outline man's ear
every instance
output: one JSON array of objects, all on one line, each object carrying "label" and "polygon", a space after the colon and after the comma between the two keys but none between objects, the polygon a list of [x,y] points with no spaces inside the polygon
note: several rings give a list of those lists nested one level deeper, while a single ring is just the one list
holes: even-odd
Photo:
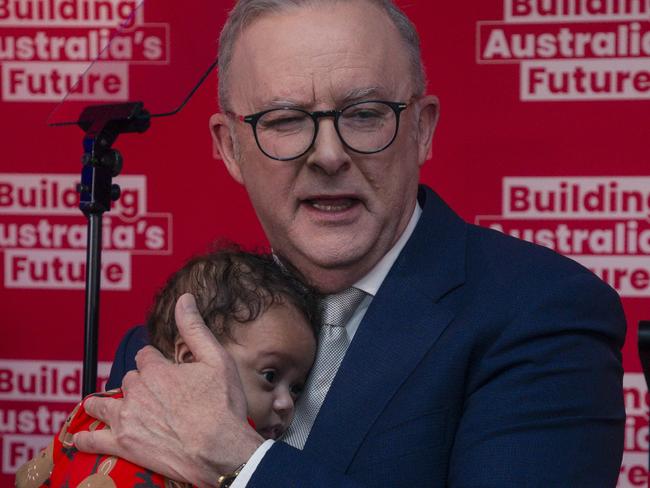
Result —
[{"label": "man's ear", "polygon": [[179,336],[175,342],[174,353],[174,362],[177,364],[189,363],[194,362],[194,358],[192,353],[187,345],[181,337]]},{"label": "man's ear", "polygon": [[423,165],[425,161],[432,157],[432,142],[439,117],[439,99],[431,94],[420,99],[418,103],[420,108],[418,123],[419,164]]},{"label": "man's ear", "polygon": [[216,159],[221,159],[225,165],[232,178],[243,185],[243,180],[239,163],[238,158],[236,158],[235,149],[234,135],[231,131],[233,130],[227,115],[222,113],[215,113],[210,118],[210,127],[213,143],[213,156]]}]

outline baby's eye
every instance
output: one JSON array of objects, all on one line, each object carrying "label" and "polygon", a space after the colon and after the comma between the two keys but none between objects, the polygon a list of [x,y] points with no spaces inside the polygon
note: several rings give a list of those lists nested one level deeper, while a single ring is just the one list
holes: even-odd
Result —
[{"label": "baby's eye", "polygon": [[262,373],[262,374],[265,380],[270,383],[274,383],[276,379],[276,372],[273,370],[268,370],[263,372]]}]

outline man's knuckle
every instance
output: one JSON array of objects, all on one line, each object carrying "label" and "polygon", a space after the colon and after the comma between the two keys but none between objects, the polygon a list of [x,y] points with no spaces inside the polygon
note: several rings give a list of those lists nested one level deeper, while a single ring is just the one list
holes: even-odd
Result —
[{"label": "man's knuckle", "polygon": [[[117,418],[117,420],[120,426],[123,426],[127,424],[131,420],[132,416],[131,412],[129,408],[122,408],[119,412]],[[120,432],[124,431],[120,428]]]},{"label": "man's knuckle", "polygon": [[119,446],[127,447],[131,445],[131,436],[129,436],[128,432],[124,430],[120,430],[113,433],[116,444]]},{"label": "man's knuckle", "polygon": [[106,419],[107,416],[109,411],[108,412],[108,407],[106,403],[104,402],[96,402],[94,403],[93,404],[93,410],[97,413],[100,418],[105,419]]},{"label": "man's knuckle", "polygon": [[75,446],[85,449],[83,450],[92,450],[96,448],[96,443],[93,434],[90,432],[84,432],[76,435],[74,439]]},{"label": "man's knuckle", "polygon": [[194,334],[198,330],[206,327],[203,319],[199,316],[190,316],[185,319],[186,330],[190,334]]},{"label": "man's knuckle", "polygon": [[124,376],[122,382],[122,384],[123,386],[131,382],[134,375],[133,376],[133,371],[128,371]]},{"label": "man's knuckle", "polygon": [[129,389],[133,387],[137,381],[138,377],[138,373],[135,369],[131,371],[127,372],[123,379],[122,384],[122,388],[125,389]]},{"label": "man's knuckle", "polygon": [[138,350],[135,356],[135,360],[139,370],[146,367],[153,354],[155,350],[152,346],[148,345]]}]

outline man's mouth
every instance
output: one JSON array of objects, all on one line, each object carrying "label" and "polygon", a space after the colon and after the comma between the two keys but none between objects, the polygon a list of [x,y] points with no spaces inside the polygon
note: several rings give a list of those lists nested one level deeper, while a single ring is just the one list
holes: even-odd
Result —
[{"label": "man's mouth", "polygon": [[315,209],[322,212],[332,213],[343,212],[351,208],[360,203],[359,199],[352,197],[317,197],[315,198],[306,199],[302,201]]}]

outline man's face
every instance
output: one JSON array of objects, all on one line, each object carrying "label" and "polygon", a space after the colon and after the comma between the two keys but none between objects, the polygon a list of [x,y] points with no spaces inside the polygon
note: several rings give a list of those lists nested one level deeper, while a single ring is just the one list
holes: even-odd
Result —
[{"label": "man's face", "polygon": [[312,331],[305,318],[291,305],[283,304],[272,306],[255,320],[233,327],[233,340],[226,342],[224,347],[234,359],[248,404],[248,415],[253,421],[258,432],[265,438],[277,439],[288,427],[294,415],[294,404],[302,390],[314,360],[316,351],[316,340]]},{"label": "man's face", "polygon": [[[399,133],[391,146],[378,154],[358,154],[345,147],[336,134],[332,118],[321,119],[316,143],[307,154],[294,161],[276,161],[265,156],[256,145],[250,125],[217,113],[212,119],[216,147],[234,178],[245,185],[257,214],[275,253],[288,260],[302,272],[310,282],[325,292],[337,291],[352,284],[366,274],[394,244],[406,226],[415,206],[419,168],[427,157],[437,114],[434,97],[417,98],[401,115]],[[366,1],[328,2],[323,6],[303,7],[261,17],[247,27],[236,42],[229,77],[232,110],[245,115],[280,106],[298,107],[311,111],[337,109],[362,100],[412,101],[413,93],[409,60],[400,35],[385,14]]]}]

